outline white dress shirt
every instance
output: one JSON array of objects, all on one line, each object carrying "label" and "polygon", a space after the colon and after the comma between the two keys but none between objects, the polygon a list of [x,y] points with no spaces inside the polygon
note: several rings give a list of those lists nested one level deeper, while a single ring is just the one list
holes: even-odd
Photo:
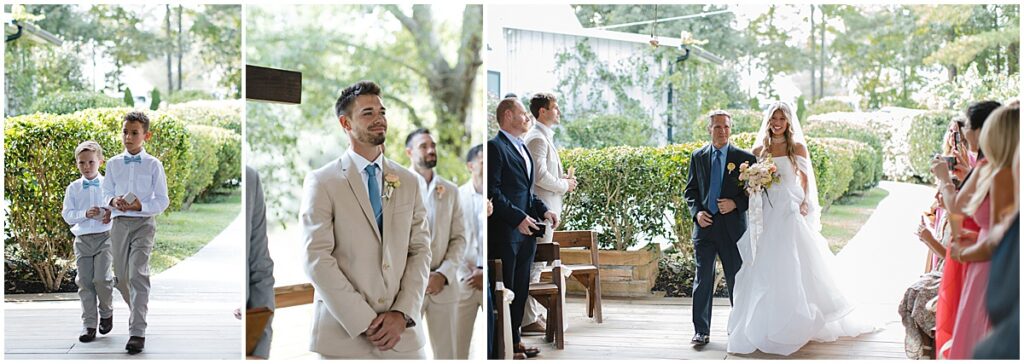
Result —
[{"label": "white dress shirt", "polygon": [[485,207],[485,198],[482,192],[477,192],[473,185],[472,179],[459,188],[459,195],[465,226],[467,244],[466,251],[463,261],[468,262],[474,262],[476,267],[482,267],[483,263],[483,243],[484,241],[486,212]]},{"label": "white dress shirt", "polygon": [[[377,172],[376,175],[376,180],[379,193],[384,194],[383,175],[382,171],[383,159],[383,153],[380,153],[374,161],[370,161],[357,153],[350,147],[347,152],[351,157],[356,168],[358,168],[360,175],[361,176],[369,194],[369,188],[368,184],[369,180],[369,176],[366,171],[366,167],[371,164],[376,165]],[[381,201],[383,207],[383,198]]]},{"label": "white dress shirt", "polygon": [[530,157],[529,158],[525,142],[522,138],[513,135],[503,130],[500,130],[501,133],[505,134],[506,137],[510,139],[524,161],[526,166],[527,176],[529,179],[533,173],[533,165]]},{"label": "white dress shirt", "polygon": [[[71,231],[75,236],[79,236],[104,232],[109,231],[112,224],[103,224],[101,220],[86,217],[87,211],[94,207],[105,207],[101,186],[104,178],[102,175],[98,175],[94,180],[87,180],[84,176],[74,181],[67,186],[63,202],[62,216],[67,223],[71,225]],[[95,181],[100,183],[100,186],[84,186],[85,181]],[[103,212],[101,211],[99,218],[102,218]]]},{"label": "white dress shirt", "polygon": [[[434,237],[435,223],[436,198],[432,198],[436,193],[436,182],[438,178],[435,171],[430,182],[426,182],[424,177],[418,173],[416,173],[417,179],[419,183],[421,195],[427,212],[428,226],[430,227],[431,237]],[[415,172],[414,168],[410,167],[409,170]]]},{"label": "white dress shirt", "polygon": [[[141,204],[141,211],[122,211],[112,208],[112,218],[121,216],[136,217],[146,217],[160,215],[169,205],[169,201],[166,177],[162,162],[147,153],[143,148],[138,154],[133,156],[126,150],[107,161],[106,177],[103,181],[102,186],[105,203],[108,207],[115,197],[122,196],[130,192],[136,196]],[[126,158],[137,156],[142,160],[138,163],[125,163]]]}]

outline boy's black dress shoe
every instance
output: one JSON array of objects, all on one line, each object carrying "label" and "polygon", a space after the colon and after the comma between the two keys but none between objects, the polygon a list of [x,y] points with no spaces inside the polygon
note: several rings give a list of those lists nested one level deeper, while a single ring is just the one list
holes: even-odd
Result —
[{"label": "boy's black dress shoe", "polygon": [[126,346],[126,349],[129,354],[136,354],[142,352],[144,347],[145,341],[145,337],[135,336],[131,336]]},{"label": "boy's black dress shoe", "polygon": [[102,318],[100,319],[99,328],[98,330],[100,334],[105,334],[109,333],[112,329],[112,316],[108,318]]},{"label": "boy's black dress shoe", "polygon": [[81,333],[79,337],[79,341],[82,342],[90,342],[94,340],[96,336],[96,329],[92,328],[84,328]]}]

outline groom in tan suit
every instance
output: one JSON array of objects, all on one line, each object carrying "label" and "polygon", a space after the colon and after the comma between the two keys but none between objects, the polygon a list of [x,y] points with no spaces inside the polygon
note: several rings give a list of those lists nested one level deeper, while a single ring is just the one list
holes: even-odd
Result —
[{"label": "groom in tan suit", "polygon": [[313,328],[310,349],[325,359],[425,359],[424,338],[420,316],[431,256],[425,210],[416,175],[383,156],[382,150],[388,125],[379,87],[372,82],[362,81],[344,89],[335,106],[340,124],[349,136],[351,147],[343,156],[308,174],[304,183],[300,214],[306,272],[315,288]]},{"label": "groom in tan suit", "polygon": [[420,128],[410,133],[406,140],[406,152],[412,163],[412,169],[420,176],[419,183],[423,202],[426,208],[428,224],[431,235],[431,253],[430,272],[422,308],[426,319],[434,359],[454,360],[456,348],[456,309],[460,294],[457,274],[466,247],[465,230],[457,186],[438,175],[434,170],[437,164],[436,144],[428,129]]}]

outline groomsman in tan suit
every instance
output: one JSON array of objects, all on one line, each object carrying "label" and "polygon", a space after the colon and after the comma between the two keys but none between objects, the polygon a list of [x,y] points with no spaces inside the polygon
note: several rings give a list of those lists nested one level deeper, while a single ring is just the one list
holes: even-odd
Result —
[{"label": "groomsman in tan suit", "polygon": [[465,240],[462,210],[459,201],[458,186],[444,179],[433,170],[437,163],[436,144],[428,129],[420,128],[410,133],[406,140],[406,153],[413,165],[411,169],[419,175],[418,181],[426,210],[431,239],[430,249],[431,253],[430,271],[422,309],[425,315],[431,345],[435,359],[455,360],[456,342],[456,310],[459,297],[459,288],[457,273],[461,264],[465,249]]},{"label": "groomsman in tan suit", "polygon": [[313,328],[310,349],[325,359],[425,359],[425,340],[420,317],[431,257],[425,210],[416,175],[382,155],[387,125],[380,88],[372,82],[361,81],[344,89],[335,106],[340,124],[349,136],[351,147],[343,156],[308,174],[305,179],[300,212],[306,272],[315,288]]},{"label": "groomsman in tan suit", "polygon": [[[530,105],[531,113],[537,121],[524,138],[527,148],[534,160],[533,168],[534,176],[534,193],[550,210],[561,216],[563,195],[574,190],[577,184],[576,178],[565,175],[563,166],[553,142],[554,132],[552,128],[561,122],[557,99],[552,93],[537,93],[531,98]],[[544,332],[545,325],[540,319],[541,305],[531,297],[524,313],[524,331],[537,332]],[[531,273],[531,283],[539,282],[540,276],[540,270],[544,268],[544,263],[535,263]],[[542,239],[538,239],[538,243],[551,243],[554,229],[547,229],[546,234]]]}]

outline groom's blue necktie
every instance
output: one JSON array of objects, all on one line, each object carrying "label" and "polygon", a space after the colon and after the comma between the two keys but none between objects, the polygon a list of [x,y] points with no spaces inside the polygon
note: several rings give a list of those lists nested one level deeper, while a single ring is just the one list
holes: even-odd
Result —
[{"label": "groom's blue necktie", "polygon": [[368,181],[367,183],[369,198],[376,220],[379,232],[383,235],[382,228],[382,211],[381,194],[376,177],[376,164],[370,164],[365,169],[368,176]]},{"label": "groom's blue necktie", "polygon": [[722,179],[720,155],[721,153],[718,149],[714,149],[712,156],[711,173],[711,183],[709,193],[709,204],[708,208],[712,215],[717,214],[719,211],[717,204],[720,192]]}]

